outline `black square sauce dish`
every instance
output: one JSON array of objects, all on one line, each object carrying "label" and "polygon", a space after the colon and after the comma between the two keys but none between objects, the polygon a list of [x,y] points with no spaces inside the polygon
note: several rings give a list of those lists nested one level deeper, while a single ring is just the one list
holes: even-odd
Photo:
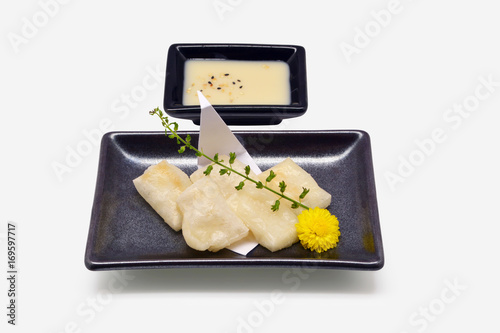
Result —
[{"label": "black square sauce dish", "polygon": [[[172,44],[169,49],[167,58],[166,77],[164,96],[164,108],[167,114],[175,118],[188,119],[199,125],[200,119],[200,108],[198,103],[185,103],[186,94],[190,93],[197,102],[196,91],[200,89],[217,111],[223,120],[229,125],[277,125],[284,119],[301,116],[306,112],[308,104],[307,97],[307,85],[305,55],[305,50],[302,46],[290,45],[237,44]],[[237,76],[228,71],[204,71],[196,76],[199,82],[185,82],[188,64],[207,62],[209,66],[222,61],[227,64],[262,63],[262,68],[246,69],[247,78],[244,74]],[[282,75],[282,84],[273,84],[275,77],[262,76],[255,78],[261,74],[278,73],[279,69],[271,66],[286,64],[286,71],[276,75]],[[213,95],[222,96],[224,93],[228,98],[226,102],[218,104],[217,100],[212,101]],[[279,99],[284,89],[288,92],[287,99]]]}]

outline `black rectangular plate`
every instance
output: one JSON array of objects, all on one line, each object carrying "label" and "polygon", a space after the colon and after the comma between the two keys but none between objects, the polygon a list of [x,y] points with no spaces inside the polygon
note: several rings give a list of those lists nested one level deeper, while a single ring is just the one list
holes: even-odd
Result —
[{"label": "black rectangular plate", "polygon": [[[177,152],[178,146],[175,141],[166,137],[163,132],[111,132],[104,135],[101,144],[96,188],[85,255],[85,266],[91,270],[134,269],[145,268],[216,267],[248,266],[259,267],[306,267],[375,270],[383,267],[384,259],[375,187],[369,134],[364,131],[266,131],[254,132],[246,131],[234,132],[263,171],[289,157],[313,176],[320,186],[332,195],[332,203],[327,209],[339,219],[341,236],[337,247],[320,254],[306,250],[298,243],[290,247],[273,253],[259,245],[245,257],[226,249],[215,253],[195,251],[187,246],[181,232],[174,232],[135,190],[132,180],[142,174],[147,167],[164,159],[177,166],[189,175],[197,169],[197,157],[189,151],[181,155]],[[198,132],[182,132],[181,135],[191,134],[194,143],[198,143]]]}]

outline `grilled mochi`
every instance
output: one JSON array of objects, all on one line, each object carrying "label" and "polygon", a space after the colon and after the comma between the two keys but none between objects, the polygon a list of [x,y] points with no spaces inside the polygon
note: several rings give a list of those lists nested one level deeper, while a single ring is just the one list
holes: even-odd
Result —
[{"label": "grilled mochi", "polygon": [[187,174],[175,166],[169,163],[165,159],[157,164],[149,166],[142,175],[133,180],[133,183],[138,192],[145,200],[164,220],[170,227],[176,231],[180,230],[182,226],[182,216],[177,206],[176,200],[180,194],[192,184]]},{"label": "grilled mochi", "polygon": [[297,231],[295,225],[299,221],[292,208],[283,201],[278,211],[274,212],[270,209],[276,200],[276,196],[272,193],[264,189],[257,189],[253,184],[247,183],[242,190],[233,193],[227,200],[228,204],[250,229],[259,244],[273,252],[277,251],[290,246],[298,241]]},{"label": "grilled mochi", "polygon": [[[310,190],[309,192],[302,201],[303,204],[311,208],[319,207],[320,208],[327,208],[331,202],[331,195],[320,187],[319,186],[312,176],[299,166],[290,158],[286,158],[286,159],[273,167],[259,174],[258,179],[264,184],[271,170],[276,174],[276,177],[266,184],[267,186],[279,192],[279,183],[284,180],[287,186],[285,192],[285,194],[293,199],[297,200],[305,187]],[[303,208],[292,209],[298,216],[303,210]]]},{"label": "grilled mochi", "polygon": [[[227,198],[235,192],[235,187],[244,179],[239,175],[233,173],[221,175],[219,173],[222,167],[216,164],[212,164],[213,168],[209,176],[206,176],[204,173],[208,166],[204,168],[201,168],[191,174],[190,178],[193,183],[205,177],[210,177],[219,187],[224,197]],[[235,170],[245,175],[245,169],[246,165],[236,159],[231,167]],[[223,160],[225,165],[229,165],[229,156],[221,155],[219,159]],[[255,179],[256,175],[253,171],[250,171],[249,176],[250,178]]]},{"label": "grilled mochi", "polygon": [[194,249],[201,251],[208,250],[214,252],[226,247],[248,235],[249,230],[240,218],[231,210],[223,196],[221,191],[216,183],[209,177],[204,177],[199,180],[188,188],[178,197],[177,202],[179,208],[183,215],[182,232],[187,245]]}]

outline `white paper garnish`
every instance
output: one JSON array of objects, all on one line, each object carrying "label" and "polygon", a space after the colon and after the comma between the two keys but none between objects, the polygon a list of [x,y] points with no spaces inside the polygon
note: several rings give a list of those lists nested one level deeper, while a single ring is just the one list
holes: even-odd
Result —
[{"label": "white paper garnish", "polygon": [[[218,114],[210,103],[200,91],[198,91],[198,96],[200,103],[201,112],[200,117],[200,132],[199,136],[198,149],[208,156],[213,156],[217,153],[221,155],[229,155],[230,152],[234,152],[239,160],[246,165],[249,165],[252,171],[256,174],[262,173],[260,169],[244,147],[234,135],[229,128]],[[226,248],[241,255],[246,255],[258,245],[253,235],[251,234],[248,236]],[[198,157],[198,168],[202,168],[212,163],[204,157]]]},{"label": "white paper garnish", "polygon": [[[252,171],[257,175],[262,172],[247,151],[241,144],[218,114],[210,103],[200,91],[198,91],[198,96],[200,103],[201,110],[200,121],[200,129],[198,149],[209,156],[213,156],[217,153],[221,155],[229,155],[230,151],[236,153],[237,159],[246,165],[249,165]],[[211,163],[209,160],[203,157],[198,157],[198,167],[205,167]]]}]

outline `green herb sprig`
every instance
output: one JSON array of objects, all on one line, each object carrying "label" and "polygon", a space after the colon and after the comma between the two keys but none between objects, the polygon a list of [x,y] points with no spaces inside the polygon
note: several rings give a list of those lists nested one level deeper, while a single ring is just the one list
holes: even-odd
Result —
[{"label": "green herb sprig", "polygon": [[220,176],[233,174],[234,173],[242,177],[244,179],[234,188],[237,190],[242,190],[246,181],[253,182],[258,189],[265,189],[279,196],[279,197],[271,207],[271,211],[278,211],[280,206],[280,200],[285,199],[291,202],[291,207],[295,209],[301,207],[306,209],[310,209],[300,201],[305,198],[310,189],[304,188],[297,201],[284,194],[287,186],[283,180],[279,184],[279,192],[267,186],[277,175],[271,170],[266,180],[265,184],[260,181],[255,180],[249,177],[250,171],[250,166],[247,165],[244,170],[244,174],[232,168],[232,165],[236,159],[236,155],[233,151],[229,155],[229,166],[225,165],[223,160],[219,159],[218,154],[215,154],[213,158],[206,155],[191,144],[191,138],[189,134],[183,139],[178,133],[178,124],[175,122],[169,122],[168,117],[158,108],[153,109],[155,110],[149,111],[150,115],[156,115],[161,119],[163,127],[165,128],[165,135],[171,139],[175,139],[180,146],[178,150],[180,154],[184,153],[186,149],[193,150],[198,157],[204,157],[213,163],[208,165],[203,173],[207,176],[210,175],[213,169],[213,165],[218,165],[222,167],[219,171]]}]

